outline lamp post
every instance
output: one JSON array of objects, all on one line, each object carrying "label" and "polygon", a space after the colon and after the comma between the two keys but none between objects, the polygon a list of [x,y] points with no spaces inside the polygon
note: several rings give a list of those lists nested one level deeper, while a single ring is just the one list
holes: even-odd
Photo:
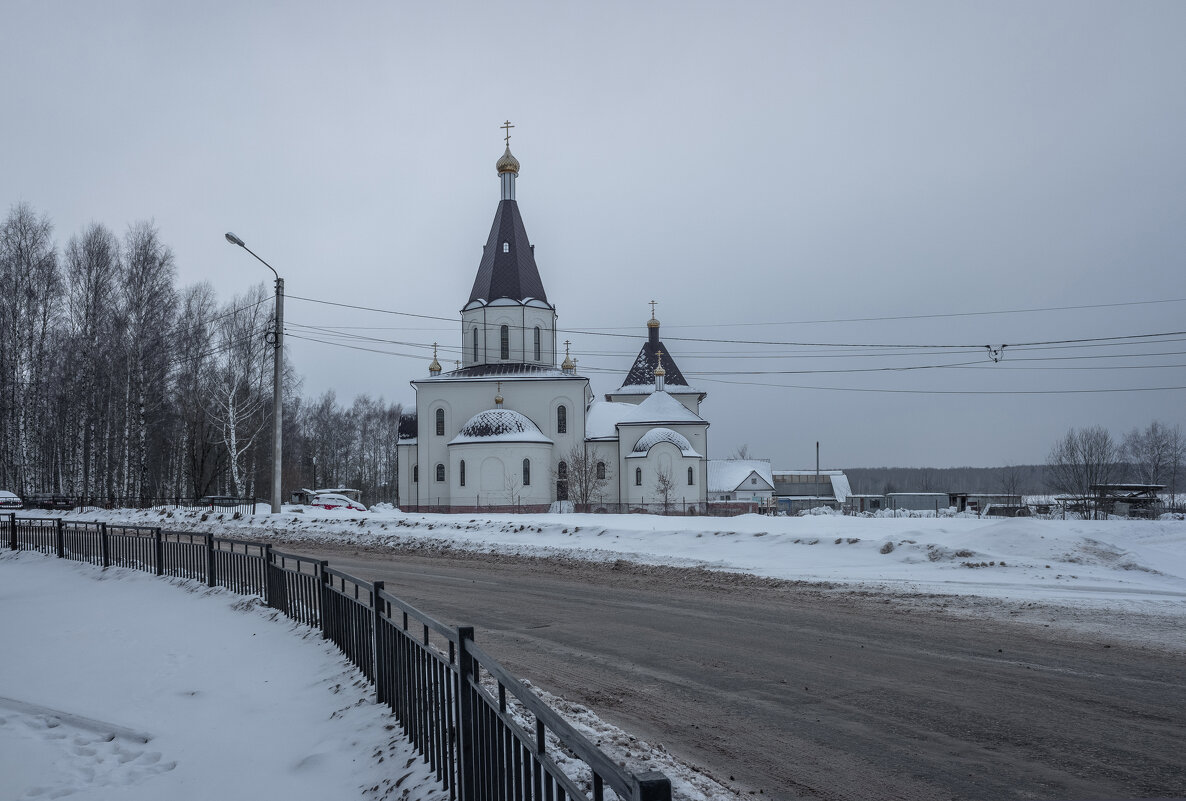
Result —
[{"label": "lamp post", "polygon": [[252,251],[245,245],[244,241],[231,232],[226,232],[225,237],[228,242],[244,249],[273,272],[275,279],[275,330],[273,334],[274,357],[273,418],[273,465],[271,511],[276,514],[281,512],[282,452],[282,380],[283,358],[283,310],[284,282],[273,267]]}]

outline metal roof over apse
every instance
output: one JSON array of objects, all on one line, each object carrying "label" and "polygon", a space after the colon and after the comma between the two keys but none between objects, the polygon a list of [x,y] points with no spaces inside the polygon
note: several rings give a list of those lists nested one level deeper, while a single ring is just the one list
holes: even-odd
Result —
[{"label": "metal roof over apse", "polygon": [[[548,302],[542,282],[517,204],[516,200],[502,199],[499,204],[471,293],[469,301],[482,300],[489,302],[502,297],[520,301],[533,298]],[[504,242],[508,246],[504,253]]]}]

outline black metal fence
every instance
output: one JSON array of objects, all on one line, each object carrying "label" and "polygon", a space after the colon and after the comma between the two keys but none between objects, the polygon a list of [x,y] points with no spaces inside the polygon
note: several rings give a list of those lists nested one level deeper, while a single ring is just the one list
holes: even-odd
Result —
[{"label": "black metal fence", "polygon": [[[270,544],[148,528],[35,518],[0,515],[0,541],[13,550],[32,550],[106,567],[120,566],[199,581],[260,598],[292,619],[320,630],[375,684],[378,701],[389,706],[403,731],[454,799],[465,801],[604,801],[607,788],[625,801],[671,801],[671,782],[661,773],[636,774],[614,762],[476,644],[473,627],[449,628],[385,590],[383,582],[366,582],[307,557],[275,550]],[[559,762],[575,762],[576,769],[564,770]]]}]

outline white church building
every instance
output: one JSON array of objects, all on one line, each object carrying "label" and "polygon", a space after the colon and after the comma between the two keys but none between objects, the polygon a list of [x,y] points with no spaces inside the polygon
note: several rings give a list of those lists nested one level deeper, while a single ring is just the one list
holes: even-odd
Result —
[{"label": "white church building", "polygon": [[416,411],[401,420],[398,449],[400,506],[410,510],[464,511],[499,506],[545,510],[555,502],[587,499],[590,511],[611,507],[652,508],[662,504],[693,511],[703,508],[708,491],[707,446],[708,422],[699,415],[706,393],[690,387],[659,338],[659,323],[653,314],[647,325],[647,338],[621,386],[601,400],[594,397],[587,377],[578,374],[567,352],[558,368],[557,308],[548,299],[515,196],[520,164],[509,150],[509,135],[506,150],[496,164],[502,194],[468,300],[460,308],[462,361],[457,369],[445,373],[435,355],[426,377],[412,381]]}]

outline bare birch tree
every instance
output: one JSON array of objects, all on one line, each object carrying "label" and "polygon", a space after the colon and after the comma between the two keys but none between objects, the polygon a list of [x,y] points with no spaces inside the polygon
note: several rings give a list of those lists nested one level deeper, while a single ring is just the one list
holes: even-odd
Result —
[{"label": "bare birch tree", "polygon": [[248,470],[249,454],[269,421],[270,398],[265,389],[270,370],[269,358],[272,352],[264,337],[271,325],[268,312],[264,307],[266,291],[261,283],[244,296],[235,298],[229,309],[224,310],[217,321],[215,344],[219,352],[217,360],[210,370],[203,394],[207,413],[218,430],[229,468],[231,485],[235,495],[242,497],[255,490]]}]

